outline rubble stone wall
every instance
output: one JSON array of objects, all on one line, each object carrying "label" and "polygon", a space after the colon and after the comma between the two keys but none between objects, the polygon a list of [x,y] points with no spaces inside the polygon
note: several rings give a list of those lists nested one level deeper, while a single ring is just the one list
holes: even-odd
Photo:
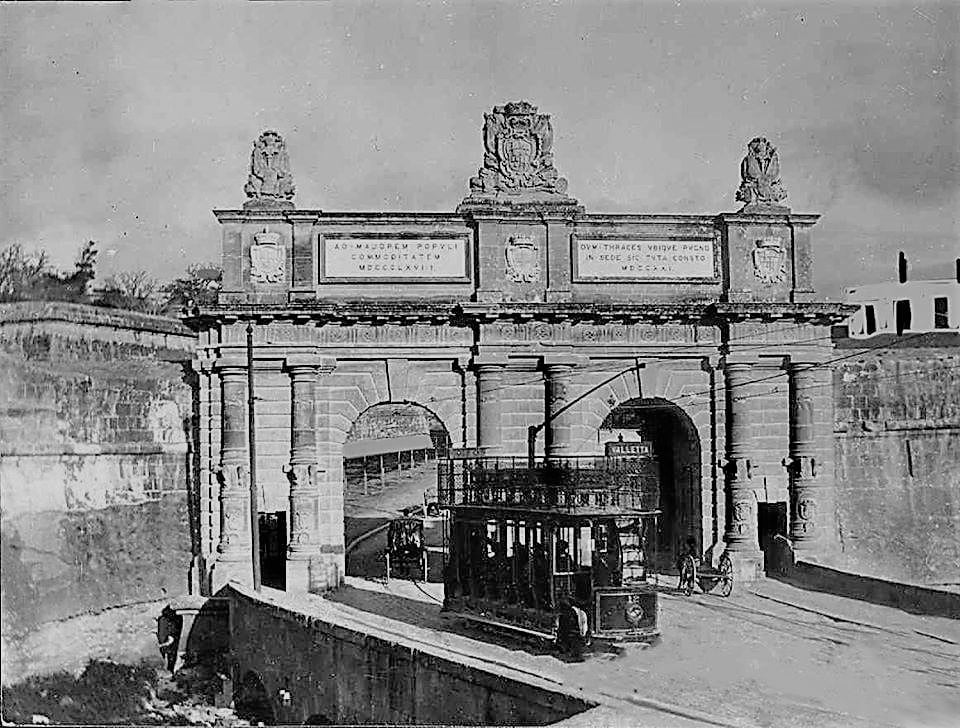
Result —
[{"label": "rubble stone wall", "polygon": [[192,395],[183,364],[196,344],[194,336],[174,320],[62,303],[25,303],[0,305],[0,503],[2,507],[2,578],[4,643],[23,635],[41,623],[127,604],[150,601],[186,592],[194,538],[190,526]]},{"label": "rubble stone wall", "polygon": [[[834,372],[837,515],[844,560],[872,575],[929,584],[960,583],[960,337],[953,335],[934,337],[905,338],[887,348],[872,340],[867,344],[875,349],[839,363]],[[853,345],[838,345],[838,355],[844,355]]]}]

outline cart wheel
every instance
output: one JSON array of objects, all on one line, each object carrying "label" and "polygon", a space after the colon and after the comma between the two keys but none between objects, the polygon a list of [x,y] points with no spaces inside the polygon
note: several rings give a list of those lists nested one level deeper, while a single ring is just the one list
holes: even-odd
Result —
[{"label": "cart wheel", "polygon": [[733,566],[730,558],[726,552],[720,558],[718,564],[718,570],[720,577],[719,588],[720,596],[727,597],[731,594],[733,586]]},{"label": "cart wheel", "polygon": [[690,596],[693,592],[697,580],[696,563],[692,556],[688,554],[684,556],[681,562],[680,573],[678,588],[685,596]]}]

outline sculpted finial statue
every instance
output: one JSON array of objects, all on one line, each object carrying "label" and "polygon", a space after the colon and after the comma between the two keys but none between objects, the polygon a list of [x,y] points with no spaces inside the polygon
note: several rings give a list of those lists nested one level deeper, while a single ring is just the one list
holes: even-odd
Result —
[{"label": "sculpted finial statue", "polygon": [[244,191],[250,199],[245,206],[290,207],[295,192],[288,154],[284,140],[277,131],[265,130],[253,144],[249,176]]},{"label": "sculpted finial statue", "polygon": [[748,206],[759,205],[779,206],[777,203],[786,198],[787,194],[781,184],[779,161],[776,149],[766,138],[758,137],[749,142],[747,155],[743,159],[741,165],[741,183],[735,198]]},{"label": "sculpted finial statue", "polygon": [[565,196],[567,181],[560,177],[554,165],[552,152],[553,132],[549,115],[537,113],[537,108],[524,100],[495,107],[492,113],[485,114],[484,135],[485,152],[483,166],[476,177],[470,179],[471,196],[476,199],[509,196],[532,196],[540,199],[553,197],[568,202],[573,202]]}]

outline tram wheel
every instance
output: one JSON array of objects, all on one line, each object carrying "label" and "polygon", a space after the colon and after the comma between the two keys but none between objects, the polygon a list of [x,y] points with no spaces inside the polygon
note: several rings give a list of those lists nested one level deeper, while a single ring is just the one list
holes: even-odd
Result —
[{"label": "tram wheel", "polygon": [[697,578],[696,562],[690,554],[684,556],[681,562],[678,588],[684,595],[689,596],[693,593]]},{"label": "tram wheel", "polygon": [[723,597],[727,597],[731,594],[733,586],[733,566],[730,558],[725,552],[720,558],[718,564],[718,571],[720,575],[719,592]]}]

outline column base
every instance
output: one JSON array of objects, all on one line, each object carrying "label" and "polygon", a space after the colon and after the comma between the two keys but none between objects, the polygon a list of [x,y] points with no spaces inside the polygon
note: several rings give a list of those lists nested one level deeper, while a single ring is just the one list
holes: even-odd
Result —
[{"label": "column base", "polygon": [[311,559],[310,566],[310,592],[318,594],[343,586],[345,567],[343,554],[324,553]]},{"label": "column base", "polygon": [[231,581],[235,581],[249,587],[253,586],[252,564],[248,561],[226,561],[218,560],[211,566],[210,573],[211,594],[214,595]]},{"label": "column base", "polygon": [[763,554],[760,550],[754,551],[732,551],[728,549],[727,552],[732,562],[734,579],[734,584],[741,583],[751,583],[763,578]]},{"label": "column base", "polygon": [[286,591],[292,593],[320,593],[325,590],[317,581],[321,574],[321,569],[319,568],[320,554],[305,554],[301,553],[292,558],[288,557],[286,564]]},{"label": "column base", "polygon": [[299,555],[295,558],[288,559],[286,563],[286,591],[293,593],[306,593],[321,594],[341,586],[343,582],[343,565],[338,563],[335,554],[310,554],[309,556]]}]

